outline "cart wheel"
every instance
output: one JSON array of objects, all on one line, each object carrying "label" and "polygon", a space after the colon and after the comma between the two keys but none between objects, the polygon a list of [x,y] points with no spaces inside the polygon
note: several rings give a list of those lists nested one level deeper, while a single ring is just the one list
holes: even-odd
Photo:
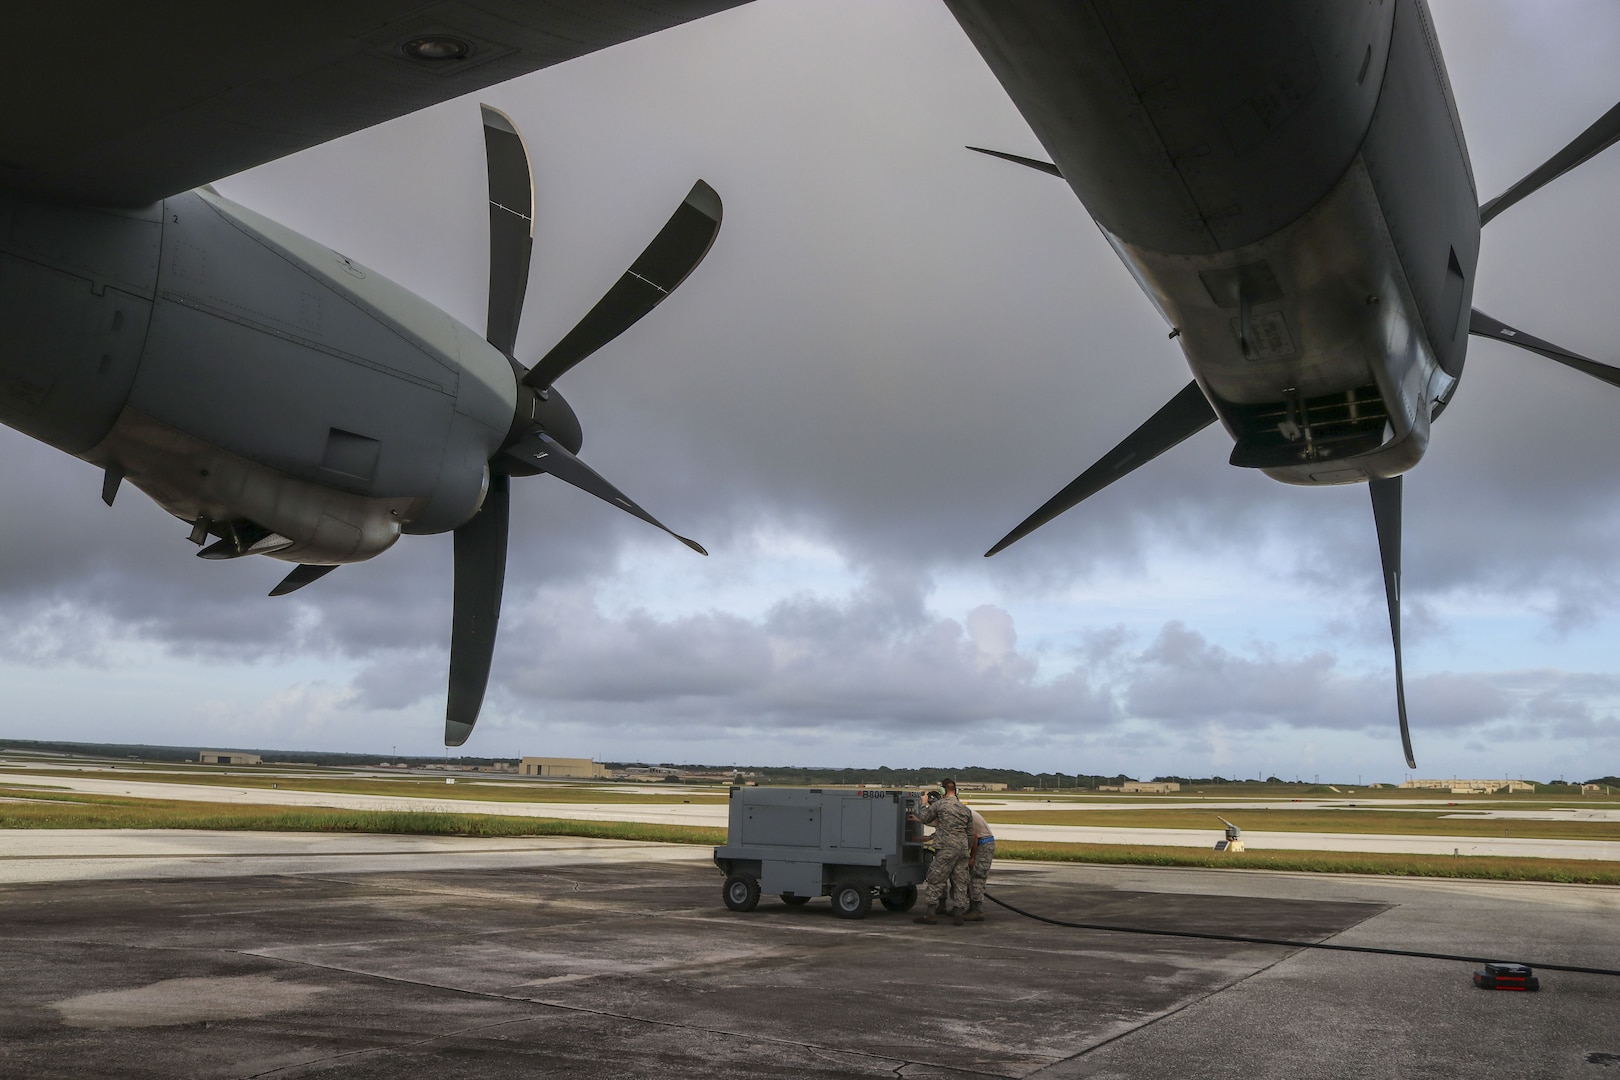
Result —
[{"label": "cart wheel", "polygon": [[723,897],[725,905],[732,911],[745,912],[754,910],[760,900],[760,887],[756,878],[740,874],[733,874],[727,877],[723,887]]},{"label": "cart wheel", "polygon": [[832,894],[833,911],[836,916],[848,919],[864,918],[869,912],[871,904],[871,889],[864,886],[842,885],[836,887]]},{"label": "cart wheel", "polygon": [[785,904],[796,907],[806,905],[812,897],[802,896],[789,893],[783,893],[780,898]]},{"label": "cart wheel", "polygon": [[918,890],[913,884],[892,889],[885,890],[881,896],[881,902],[886,909],[896,912],[904,912],[910,910],[915,904],[918,897]]}]

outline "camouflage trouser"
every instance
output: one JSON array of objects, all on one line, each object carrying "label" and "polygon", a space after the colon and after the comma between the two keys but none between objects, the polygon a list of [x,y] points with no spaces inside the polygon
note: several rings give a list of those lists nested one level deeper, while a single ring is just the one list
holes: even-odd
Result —
[{"label": "camouflage trouser", "polygon": [[983,903],[985,886],[995,852],[995,841],[991,839],[976,846],[972,864],[968,889],[969,900],[973,903]]},{"label": "camouflage trouser", "polygon": [[942,845],[938,848],[922,889],[923,911],[932,913],[942,894],[948,897],[949,909],[952,913],[959,914],[966,910],[966,899],[968,888],[968,849],[964,843]]}]

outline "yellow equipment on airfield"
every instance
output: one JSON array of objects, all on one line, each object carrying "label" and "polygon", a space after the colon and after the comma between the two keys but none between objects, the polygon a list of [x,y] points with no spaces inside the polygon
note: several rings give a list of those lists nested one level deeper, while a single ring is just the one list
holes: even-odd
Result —
[{"label": "yellow equipment on airfield", "polygon": [[1244,842],[1241,838],[1241,829],[1236,825],[1217,815],[1226,827],[1224,839],[1217,841],[1215,847],[1216,851],[1233,852],[1241,852],[1245,850]]}]

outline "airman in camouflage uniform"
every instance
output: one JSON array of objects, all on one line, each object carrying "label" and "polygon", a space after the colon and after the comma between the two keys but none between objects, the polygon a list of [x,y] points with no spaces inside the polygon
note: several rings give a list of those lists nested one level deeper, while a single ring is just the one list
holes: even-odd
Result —
[{"label": "airman in camouflage uniform", "polygon": [[948,895],[953,905],[951,912],[955,923],[960,926],[969,884],[969,853],[972,840],[972,814],[956,797],[954,781],[945,780],[945,797],[934,800],[919,813],[918,820],[925,824],[933,824],[936,829],[933,838],[936,852],[922,890],[923,914],[913,920],[922,923],[935,923],[934,909],[942,894]]},{"label": "airman in camouflage uniform", "polygon": [[976,811],[970,809],[972,827],[970,864],[969,907],[964,917],[965,921],[976,922],[985,920],[982,906],[988,877],[995,853],[995,839],[986,820]]}]

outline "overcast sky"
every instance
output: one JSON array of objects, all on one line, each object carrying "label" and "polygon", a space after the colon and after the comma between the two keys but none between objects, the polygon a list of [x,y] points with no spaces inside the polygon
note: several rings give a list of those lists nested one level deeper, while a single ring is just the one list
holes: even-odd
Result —
[{"label": "overcast sky", "polygon": [[[1075,772],[1402,779],[1388,634],[1367,488],[1294,489],[1225,464],[1231,442],[1217,425],[990,561],[981,553],[1187,383],[1188,367],[1155,313],[1062,182],[962,150],[969,143],[1040,157],[1041,148],[943,6],[931,0],[760,0],[744,8],[538,73],[221,181],[221,191],[392,277],[475,328],[483,324],[487,250],[479,99],[513,116],[535,159],[538,234],[518,355],[532,362],[572,325],[639,252],[699,176],[725,199],[725,224],[708,259],[669,302],[559,383],[585,426],[584,458],[672,527],[709,548],[705,560],[621,512],[545,477],[515,481],[511,568],[490,696],[466,753],[767,764],[1000,766]],[[0,427],[0,736],[435,754],[441,750],[451,571],[449,537],[414,538],[284,600],[264,596],[287,568],[268,559],[200,562],[181,525],[132,489],[107,510],[95,469]],[[1419,776],[1579,777],[1620,772],[1620,470],[1615,470],[1620,391],[1505,346],[1474,341],[1462,386],[1405,489],[1406,671]],[[1599,0],[1542,5],[1446,0],[1432,5],[1483,198],[1499,193],[1620,99],[1620,8]],[[1496,317],[1600,359],[1620,357],[1620,153],[1612,151],[1495,220],[1485,234],[1474,303]]]}]

